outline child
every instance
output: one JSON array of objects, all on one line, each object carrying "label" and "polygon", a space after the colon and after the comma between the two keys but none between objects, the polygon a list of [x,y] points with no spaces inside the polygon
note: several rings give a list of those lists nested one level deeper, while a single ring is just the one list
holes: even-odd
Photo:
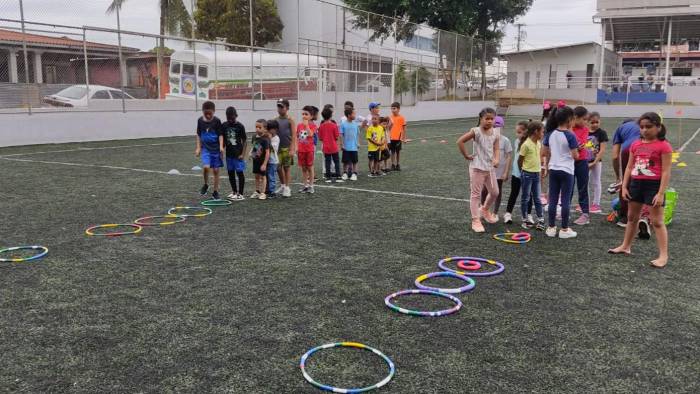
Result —
[{"label": "child", "polygon": [[253,173],[255,174],[256,182],[256,191],[249,197],[252,199],[266,200],[267,198],[265,192],[266,188],[267,168],[270,157],[270,141],[267,134],[267,121],[261,119],[256,122],[256,137],[253,142],[253,147],[251,152],[251,156],[253,160]]},{"label": "child", "polygon": [[381,149],[381,158],[382,164],[381,171],[381,175],[387,175],[390,171],[388,163],[391,158],[391,152],[389,146],[389,132],[391,128],[390,123],[390,119],[387,117],[380,117],[380,124],[384,131],[385,138],[385,142]]},{"label": "child", "polygon": [[270,141],[270,152],[269,161],[267,167],[266,177],[267,183],[267,198],[275,198],[278,196],[275,192],[277,168],[279,163],[278,152],[280,143],[280,139],[278,135],[278,130],[279,126],[277,120],[269,120],[267,123],[267,136]]},{"label": "child", "polygon": [[541,186],[540,182],[541,172],[541,140],[544,134],[544,127],[542,123],[534,121],[528,125],[526,133],[521,139],[519,150],[518,166],[521,170],[522,190],[521,210],[522,214],[522,227],[525,229],[530,229],[536,225],[527,218],[528,206],[534,199],[535,210],[537,217],[536,230],[545,231],[545,224],[543,216],[543,207],[539,197],[541,193]]},{"label": "child", "polygon": [[[222,128],[225,141],[226,151],[226,161],[229,179],[232,191],[226,198],[232,201],[238,201],[245,200],[243,196],[245,183],[245,174],[246,166],[245,155],[247,144],[247,137],[244,125],[237,121],[237,110],[233,107],[227,107],[226,112],[227,121],[223,124]],[[238,177],[238,183],[235,181]]]},{"label": "child", "polygon": [[214,177],[214,184],[212,196],[213,199],[220,199],[219,190],[220,174],[220,170],[223,166],[223,157],[225,153],[224,146],[224,140],[221,121],[214,116],[215,110],[215,104],[210,101],[205,101],[202,106],[203,116],[198,119],[197,127],[196,150],[195,155],[201,158],[203,170],[204,183],[200,191],[200,196],[205,196],[208,190],[209,170],[212,170]]},{"label": "child", "polygon": [[[457,143],[460,150],[465,159],[472,162],[469,170],[471,195],[470,206],[472,221],[471,230],[482,234],[485,230],[481,221],[481,215],[489,223],[494,224],[498,222],[498,217],[489,211],[498,196],[498,190],[494,171],[499,165],[500,153],[499,149],[500,141],[500,133],[493,127],[496,114],[495,110],[491,108],[484,108],[479,115],[479,127],[475,127],[458,139]],[[469,155],[466,150],[465,143],[474,139],[474,155]],[[484,187],[489,191],[484,206],[479,207],[481,194]]]},{"label": "child", "polygon": [[651,262],[651,266],[655,268],[664,268],[668,262],[668,236],[664,221],[664,213],[665,193],[670,181],[672,154],[673,150],[670,144],[666,139],[666,129],[658,114],[649,112],[642,115],[638,121],[641,132],[641,139],[634,142],[630,148],[630,159],[625,170],[622,186],[623,197],[629,201],[628,221],[623,242],[619,247],[608,250],[612,254],[618,254],[631,255],[631,249],[643,204],[651,206],[650,218],[656,235],[659,252],[659,257]]},{"label": "child", "polygon": [[302,122],[297,126],[296,133],[298,162],[302,169],[302,174],[303,188],[299,190],[299,193],[305,193],[314,194],[314,164],[315,150],[314,137],[317,132],[317,128],[312,119],[314,107],[310,106],[305,106],[302,110]]},{"label": "child", "polygon": [[368,155],[370,171],[369,177],[375,177],[380,176],[381,172],[380,166],[381,164],[381,150],[385,143],[385,136],[384,129],[380,124],[380,119],[378,115],[372,115],[372,125],[367,128],[366,133],[366,139],[368,142]]},{"label": "child", "polygon": [[[513,162],[513,149],[510,141],[502,132],[502,128],[504,127],[505,121],[501,116],[497,116],[494,123],[494,129],[497,129],[500,135],[500,141],[499,148],[500,160],[503,164],[498,167],[495,171],[496,180],[498,186],[499,194],[494,205],[493,211],[497,216],[501,204],[503,184],[508,175],[508,172]],[[487,197],[488,191],[484,189],[481,195],[481,204],[483,205]]]},{"label": "child", "polygon": [[291,190],[290,186],[291,180],[291,168],[294,164],[294,157],[296,153],[297,139],[296,128],[296,124],[293,118],[288,114],[290,104],[288,100],[284,99],[280,99],[277,103],[278,117],[275,119],[278,123],[278,135],[280,139],[280,145],[278,153],[278,158],[279,162],[278,169],[278,173],[280,181],[280,185],[278,189],[273,192],[287,198],[291,197]]},{"label": "child", "polygon": [[359,129],[359,125],[356,119],[356,113],[354,109],[346,107],[344,121],[341,123],[340,130],[342,146],[342,159],[344,170],[343,175],[341,179],[345,181],[349,179],[352,181],[357,181],[357,174],[358,152],[359,148],[358,143]]},{"label": "child", "polygon": [[601,119],[599,112],[592,112],[589,117],[590,130],[586,146],[588,151],[589,159],[589,184],[592,190],[592,203],[590,207],[590,213],[594,214],[598,214],[602,213],[602,209],[600,205],[601,201],[602,187],[602,162],[606,148],[606,145],[609,140],[606,131],[600,128]]},{"label": "child", "polygon": [[545,136],[543,143],[543,155],[548,163],[549,181],[549,208],[548,212],[549,226],[546,231],[546,235],[550,237],[557,236],[556,220],[558,204],[561,200],[561,215],[562,227],[559,233],[559,238],[564,239],[573,238],[577,236],[576,232],[569,228],[570,204],[574,185],[574,162],[578,157],[578,143],[574,134],[569,130],[574,118],[574,112],[569,106],[553,109],[547,126],[548,132]]},{"label": "child", "polygon": [[[339,179],[340,173],[340,163],[338,143],[340,132],[337,125],[331,119],[333,113],[330,108],[326,108],[322,112],[323,121],[319,129],[319,138],[323,145],[322,149],[324,154],[325,164],[325,174],[326,182],[328,183],[345,182],[341,179]],[[333,162],[335,171],[331,174],[331,162]]]},{"label": "child", "polygon": [[402,144],[406,139],[406,120],[400,113],[400,103],[394,102],[391,106],[391,130],[390,141],[391,160],[392,164],[391,169],[393,171],[401,171],[400,162],[400,156],[402,148]]},{"label": "child", "polygon": [[586,225],[590,223],[590,213],[588,189],[589,175],[589,169],[588,152],[585,147],[588,141],[589,131],[587,124],[588,111],[585,107],[579,106],[574,109],[574,122],[572,130],[579,145],[578,158],[575,162],[574,173],[575,181],[578,191],[578,199],[581,215],[574,223],[578,225]]},{"label": "child", "polygon": [[[521,189],[521,174],[517,160],[513,160],[511,172],[511,190],[508,201],[506,211],[504,215],[504,224],[512,224],[512,214]],[[519,152],[521,138],[526,134],[527,128],[530,122],[526,121],[521,121],[517,124],[515,132],[516,132],[514,151]],[[529,202],[527,214],[531,213],[532,206],[532,202]],[[531,215],[528,215],[528,221],[532,222]]]},{"label": "child", "polygon": [[[370,112],[366,118],[363,118],[362,123],[363,130],[367,131],[367,127],[368,129],[372,124],[373,118],[374,116],[381,117],[380,112],[381,108],[381,104],[377,102],[371,102],[369,105],[369,110]],[[370,176],[373,170],[370,164]],[[378,155],[381,156],[381,151]],[[378,158],[381,159],[381,157]]]}]

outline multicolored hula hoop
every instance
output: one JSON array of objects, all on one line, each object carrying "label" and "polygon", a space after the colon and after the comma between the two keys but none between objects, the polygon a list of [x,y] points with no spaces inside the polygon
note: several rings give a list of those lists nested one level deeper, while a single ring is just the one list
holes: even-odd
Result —
[{"label": "multicolored hula hoop", "polygon": [[[97,236],[114,237],[128,235],[132,235],[139,234],[143,230],[142,226],[135,224],[105,224],[91,227],[85,230],[85,233],[89,236]],[[94,230],[99,229],[105,229],[116,228],[118,227],[129,227],[133,229],[132,231],[128,231],[108,233],[103,234],[95,233]]]},{"label": "multicolored hula hoop", "polygon": [[233,203],[232,202],[228,200],[218,199],[219,200],[213,199],[209,199],[211,200],[206,200],[199,203],[203,206],[219,207],[231,205]]},{"label": "multicolored hula hoop", "polygon": [[[183,222],[186,220],[186,217],[173,215],[165,215],[163,216],[147,216],[139,218],[134,221],[134,224],[142,226],[165,226]],[[173,219],[169,221],[157,222],[153,222],[154,219]]]},{"label": "multicolored hula hoop", "polygon": [[0,258],[0,262],[27,262],[40,259],[48,254],[48,248],[42,246],[38,246],[23,246],[0,249],[0,255],[4,253],[16,251],[21,250],[35,250],[33,251],[41,250],[41,252],[33,256],[25,258],[10,258],[8,259]]},{"label": "multicolored hula hoop", "polygon": [[[483,277],[494,276],[500,274],[505,270],[505,266],[500,262],[495,261],[481,258],[471,257],[448,257],[441,260],[438,263],[439,268],[447,272],[455,273],[461,275],[472,277]],[[447,267],[447,263],[454,261],[458,261],[463,260],[474,261],[488,264],[497,266],[497,270],[486,272],[468,272],[455,270]]]},{"label": "multicolored hula hoop", "polygon": [[503,242],[513,244],[523,244],[527,243],[531,241],[531,234],[524,232],[518,233],[501,233],[493,235],[493,239]]},{"label": "multicolored hula hoop", "polygon": [[[310,350],[301,357],[300,366],[303,375],[306,381],[318,388],[322,390],[338,393],[361,393],[380,388],[388,383],[393,377],[395,373],[395,366],[391,359],[380,351],[378,350],[363,344],[354,342],[342,342],[338,343],[332,343],[316,347]],[[372,352],[382,358],[387,364],[389,368],[389,375],[376,384],[362,388],[339,388],[322,384],[314,380],[306,371],[306,361],[314,353],[324,349],[335,348],[338,347],[346,347],[362,349]]]},{"label": "multicolored hula hoop", "polygon": [[[449,294],[430,290],[404,290],[390,295],[385,298],[385,304],[391,309],[397,312],[409,315],[428,317],[437,317],[449,315],[455,313],[461,309],[462,303],[459,299]],[[414,294],[429,295],[446,298],[455,303],[455,306],[449,309],[437,311],[427,311],[411,310],[399,307],[391,302],[392,300],[399,297],[407,295],[416,295]]]},{"label": "multicolored hula hoop", "polygon": [[471,260],[462,260],[457,262],[457,267],[466,271],[475,271],[481,269],[482,266],[479,262]]},{"label": "multicolored hula hoop", "polygon": [[[427,290],[450,294],[461,294],[470,291],[474,288],[476,283],[472,278],[451,272],[444,271],[440,272],[435,272],[419,276],[415,281],[415,285],[418,289]],[[430,287],[422,284],[423,281],[437,277],[451,277],[459,279],[467,283],[465,286],[458,288],[440,288]]]},{"label": "multicolored hula hoop", "polygon": [[[168,215],[183,217],[187,218],[188,217],[204,217],[212,214],[213,213],[212,209],[205,207],[197,207],[181,206],[171,208],[168,212]],[[195,214],[178,214],[174,212],[181,211],[197,211],[195,210],[203,211],[203,213]]]}]

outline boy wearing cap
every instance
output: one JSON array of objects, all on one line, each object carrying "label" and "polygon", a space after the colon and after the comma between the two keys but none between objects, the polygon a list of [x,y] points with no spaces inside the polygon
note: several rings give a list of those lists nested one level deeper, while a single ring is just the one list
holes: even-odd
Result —
[{"label": "boy wearing cap", "polygon": [[280,140],[278,155],[279,164],[278,171],[280,182],[279,188],[275,190],[275,194],[279,194],[287,198],[291,197],[291,190],[290,186],[291,180],[291,168],[294,164],[294,157],[296,153],[297,142],[296,129],[296,124],[293,118],[288,114],[289,110],[289,101],[285,99],[280,99],[277,103],[278,117],[275,119],[278,124],[278,136]]}]

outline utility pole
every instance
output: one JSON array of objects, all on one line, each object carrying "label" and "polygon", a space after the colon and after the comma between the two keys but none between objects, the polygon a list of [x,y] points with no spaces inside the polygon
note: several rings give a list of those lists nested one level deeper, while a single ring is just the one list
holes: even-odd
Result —
[{"label": "utility pole", "polygon": [[522,28],[527,25],[523,23],[517,23],[516,25],[518,30],[517,39],[517,52],[521,52],[521,45],[524,41],[526,37],[526,32],[524,32]]}]

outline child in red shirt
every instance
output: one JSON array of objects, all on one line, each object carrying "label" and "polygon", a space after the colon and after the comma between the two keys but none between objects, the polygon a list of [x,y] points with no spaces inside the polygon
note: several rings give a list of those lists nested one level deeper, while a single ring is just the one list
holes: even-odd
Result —
[{"label": "child in red shirt", "polygon": [[305,106],[302,110],[302,121],[297,126],[296,134],[297,136],[297,153],[299,164],[302,170],[302,178],[304,186],[299,192],[314,194],[314,160],[315,150],[314,137],[317,132],[317,126],[313,123],[312,118],[313,108],[310,106]]},{"label": "child in red shirt", "polygon": [[638,122],[641,130],[641,139],[633,143],[630,148],[630,159],[626,168],[622,185],[622,196],[629,202],[628,215],[628,222],[623,243],[618,248],[608,250],[612,254],[618,254],[631,255],[631,247],[640,218],[643,205],[651,205],[651,212],[650,216],[656,237],[659,250],[659,257],[651,262],[651,266],[655,268],[664,268],[668,262],[668,236],[664,221],[664,213],[665,193],[670,181],[672,155],[673,149],[666,139],[666,129],[658,114],[650,112],[641,116]]},{"label": "child in red shirt", "polygon": [[[338,141],[340,137],[340,132],[336,123],[331,120],[333,113],[330,108],[325,108],[322,113],[323,120],[319,129],[319,138],[323,144],[322,149],[325,160],[325,173],[326,183],[344,182],[339,178],[340,174],[340,165]],[[331,163],[333,163],[335,172],[331,173]]]}]

